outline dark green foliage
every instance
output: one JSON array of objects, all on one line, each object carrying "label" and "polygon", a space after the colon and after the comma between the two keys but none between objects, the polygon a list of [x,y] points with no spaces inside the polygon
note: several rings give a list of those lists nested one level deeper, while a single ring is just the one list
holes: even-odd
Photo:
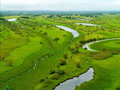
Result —
[{"label": "dark green foliage", "polygon": [[65,58],[63,59],[65,59],[69,58],[68,57],[67,53],[66,55],[65,53],[63,57]]},{"label": "dark green foliage", "polygon": [[57,37],[53,40],[57,42],[59,40],[61,40]]},{"label": "dark green foliage", "polygon": [[0,18],[0,22],[2,20],[6,20],[4,18]]},{"label": "dark green foliage", "polygon": [[45,81],[45,79],[41,79],[40,82],[40,83]]},{"label": "dark green foliage", "polygon": [[55,70],[51,70],[50,73],[50,74],[54,74],[55,72]]},{"label": "dark green foliage", "polygon": [[48,33],[46,32],[44,32],[43,35],[48,35]]},{"label": "dark green foliage", "polygon": [[40,44],[43,44],[43,42],[40,42]]},{"label": "dark green foliage", "polygon": [[60,75],[64,75],[65,74],[64,70],[59,69],[55,72]]},{"label": "dark green foliage", "polygon": [[23,16],[19,18],[29,19],[31,17]]},{"label": "dark green foliage", "polygon": [[54,74],[52,77],[53,80],[58,80],[60,77],[60,75],[58,74]]},{"label": "dark green foliage", "polygon": [[63,58],[60,62],[60,65],[66,65],[67,64],[65,60]]},{"label": "dark green foliage", "polygon": [[103,51],[105,52],[100,52],[92,53],[91,56],[95,59],[101,60],[104,59],[108,58],[112,56],[113,56],[112,52],[108,51]]},{"label": "dark green foliage", "polygon": [[5,86],[2,90],[11,90],[9,86]]}]

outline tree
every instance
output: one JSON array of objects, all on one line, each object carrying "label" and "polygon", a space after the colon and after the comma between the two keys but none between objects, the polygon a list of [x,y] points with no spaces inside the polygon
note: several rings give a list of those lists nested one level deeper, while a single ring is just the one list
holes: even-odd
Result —
[{"label": "tree", "polygon": [[59,40],[61,40],[57,37],[53,40],[57,42]]}]

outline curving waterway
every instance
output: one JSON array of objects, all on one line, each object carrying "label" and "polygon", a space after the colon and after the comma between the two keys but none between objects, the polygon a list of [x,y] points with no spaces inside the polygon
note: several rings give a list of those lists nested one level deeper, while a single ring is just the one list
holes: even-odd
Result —
[{"label": "curving waterway", "polygon": [[[88,71],[82,74],[77,77],[75,77],[72,79],[67,80],[62,83],[60,83],[57,87],[56,86],[54,90],[73,90],[77,87],[75,86],[79,86],[83,83],[87,81],[89,81],[93,79],[94,73],[94,69],[92,68],[91,67]],[[95,43],[109,40],[120,39],[120,38],[111,38],[109,39],[99,40],[88,43],[87,43],[81,47],[84,48],[85,48],[90,51],[97,51],[92,49],[91,50],[90,45]],[[74,38],[79,36],[80,35],[77,31],[70,28],[64,26],[56,25],[58,28],[62,29],[71,33],[73,33],[71,34],[75,37]],[[91,25],[90,23],[89,25]],[[96,26],[95,24],[94,26]]]},{"label": "curving waterway", "polygon": [[87,23],[76,23],[74,24],[81,25],[92,26],[99,26],[100,28],[100,25],[98,25]]},{"label": "curving waterway", "polygon": [[[94,69],[92,68],[91,67],[88,71],[82,74],[77,77],[75,77],[72,79],[66,80],[65,82],[61,83],[56,87],[55,88],[54,90],[73,90],[77,87],[75,86],[78,86],[87,81],[89,81],[93,79],[94,73]],[[56,25],[56,27],[57,27],[64,30],[69,32],[72,33],[73,37],[75,38],[79,36],[80,34],[75,30],[65,26]]]},{"label": "curving waterway", "polygon": [[85,44],[81,47],[84,48],[85,48],[90,51],[97,51],[95,50],[90,48],[90,44],[91,46],[92,44],[104,41],[113,40],[120,39],[120,38],[111,38],[107,39],[99,40],[88,43]]},{"label": "curving waterway", "polygon": [[17,19],[18,18],[14,18],[10,19],[8,19],[6,20],[13,22],[11,21],[16,21]]},{"label": "curving waterway", "polygon": [[75,86],[79,86],[83,83],[92,79],[93,79],[94,74],[94,70],[95,69],[91,68],[86,72],[77,77],[75,77],[72,79],[67,80],[64,82],[59,84],[54,90],[73,90],[77,87]]},{"label": "curving waterway", "polygon": [[[79,86],[83,83],[87,81],[89,81],[93,79],[94,73],[94,69],[92,68],[88,68],[90,69],[86,72],[82,74],[77,77],[75,77],[72,79],[66,80],[65,82],[61,83],[56,87],[55,88],[54,90],[73,90],[77,87],[75,86]],[[73,38],[75,38],[79,36],[80,35],[77,31],[77,30],[72,29],[68,27],[59,25],[56,25],[56,27],[57,27],[71,33],[73,36]],[[82,46],[83,48],[87,48],[87,50],[94,51],[96,51],[92,49],[88,46],[94,43],[100,42],[103,41],[116,39],[120,39],[120,38],[111,38],[113,39],[108,39],[100,40],[88,43]],[[8,19],[8,21],[16,21],[17,18],[13,18],[15,19]],[[35,69],[38,63],[38,61],[36,61],[35,66],[34,64],[33,69]],[[31,68],[30,72],[32,70]],[[12,78],[11,80],[13,80]]]},{"label": "curving waterway", "polygon": [[80,34],[75,30],[65,26],[56,25],[56,27],[57,27],[66,31],[71,33],[73,36],[73,38],[75,38],[79,36]]}]

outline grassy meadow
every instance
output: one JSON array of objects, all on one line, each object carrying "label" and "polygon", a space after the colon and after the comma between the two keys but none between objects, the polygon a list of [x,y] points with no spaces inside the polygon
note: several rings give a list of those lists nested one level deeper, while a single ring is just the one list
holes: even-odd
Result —
[{"label": "grassy meadow", "polygon": [[[83,83],[75,88],[75,90],[120,90],[120,66],[119,68],[120,62],[120,39],[109,40],[96,43],[90,45],[90,49],[91,48],[98,51],[91,51],[82,48],[82,45],[94,41],[111,38],[120,38],[120,14],[111,14],[93,15],[91,16],[71,14],[69,15],[65,14],[65,15],[29,15],[4,16],[0,16],[0,90],[53,90],[59,83],[63,82],[68,79],[79,75],[87,71],[90,67],[94,67],[94,78],[87,82]],[[71,33],[57,27],[54,25],[60,25],[68,27],[73,29],[77,31],[80,35],[73,39],[73,35]],[[79,24],[79,25],[75,23],[89,23],[94,24],[100,26],[90,26]],[[6,19],[18,18],[17,20],[11,22]]]}]

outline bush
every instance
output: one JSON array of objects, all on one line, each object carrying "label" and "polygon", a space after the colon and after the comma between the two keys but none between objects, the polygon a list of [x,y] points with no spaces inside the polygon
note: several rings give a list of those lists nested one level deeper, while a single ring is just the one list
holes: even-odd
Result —
[{"label": "bush", "polygon": [[92,53],[91,56],[95,59],[101,60],[102,59],[106,59],[112,56],[113,56],[112,52],[108,51],[106,51],[102,52]]},{"label": "bush", "polygon": [[79,53],[79,50],[76,50],[72,51],[73,54],[75,54]]},{"label": "bush", "polygon": [[60,63],[60,65],[66,65],[66,61],[65,60],[61,60]]},{"label": "bush", "polygon": [[61,40],[57,37],[53,40],[57,42],[59,40]]},{"label": "bush", "polygon": [[43,42],[40,42],[41,45]]},{"label": "bush", "polygon": [[45,79],[41,79],[40,82],[40,83],[45,81]]},{"label": "bush", "polygon": [[8,86],[6,86],[1,90],[10,90],[12,89]]},{"label": "bush", "polygon": [[70,51],[74,51],[74,48],[73,48],[69,46],[68,48]]},{"label": "bush", "polygon": [[63,70],[60,69],[55,72],[60,75],[64,75],[65,74],[64,70]]},{"label": "bush", "polygon": [[80,68],[80,61],[76,61],[75,63],[78,68]]},{"label": "bush", "polygon": [[116,90],[120,90],[120,87],[117,87]]},{"label": "bush", "polygon": [[57,80],[59,79],[60,75],[58,74],[54,74],[52,77],[52,79]]},{"label": "bush", "polygon": [[68,57],[67,53],[66,55],[65,53],[63,57],[65,58],[63,59],[65,59],[69,58]]},{"label": "bush", "polygon": [[51,70],[50,73],[50,74],[54,74],[55,72],[55,70]]},{"label": "bush", "polygon": [[44,32],[43,35],[48,35],[48,33],[46,32]]}]

